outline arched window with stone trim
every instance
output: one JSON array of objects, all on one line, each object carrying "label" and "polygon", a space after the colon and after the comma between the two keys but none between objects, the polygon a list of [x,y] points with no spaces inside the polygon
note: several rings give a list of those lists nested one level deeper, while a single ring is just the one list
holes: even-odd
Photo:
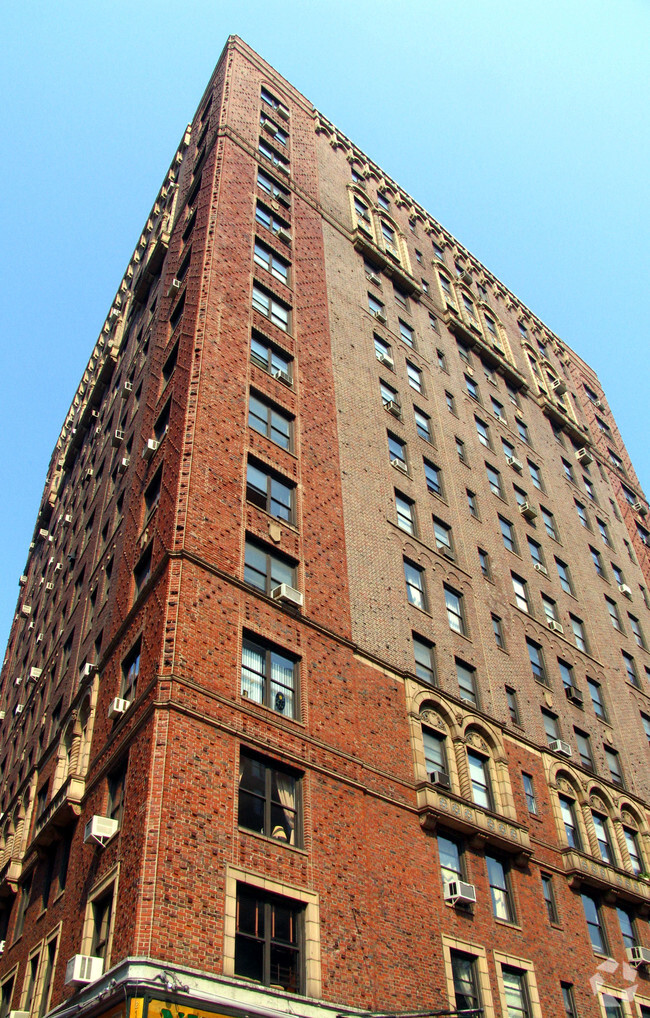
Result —
[{"label": "arched window with stone trim", "polygon": [[419,718],[421,734],[422,755],[418,767],[423,780],[427,780],[436,785],[454,791],[458,790],[458,779],[452,734],[448,720],[437,704],[425,700],[420,707]]},{"label": "arched window with stone trim", "polygon": [[589,813],[591,820],[591,827],[588,831],[592,854],[598,858],[607,865],[619,866],[619,854],[611,819],[612,807],[611,802],[598,790],[592,790],[589,800]]},{"label": "arched window with stone trim", "polygon": [[459,762],[462,794],[481,808],[515,819],[516,815],[506,756],[502,740],[499,734],[483,722],[479,724],[473,717],[467,717],[464,732],[464,751]]},{"label": "arched window with stone trim", "polygon": [[620,821],[613,820],[624,868],[628,870],[636,877],[649,873],[649,867],[647,861],[647,847],[650,836],[647,823],[642,813],[629,803],[624,803],[620,809]]},{"label": "arched window with stone trim", "polygon": [[74,738],[74,728],[75,720],[71,719],[61,737],[59,744],[57,755],[57,760],[52,787],[52,799],[59,790],[65,784],[70,772]]},{"label": "arched window with stone trim", "polygon": [[551,783],[556,793],[553,804],[557,827],[560,834],[560,841],[570,848],[580,851],[589,851],[590,841],[583,813],[583,807],[588,809],[586,798],[579,782],[573,774],[565,769],[557,773]]}]

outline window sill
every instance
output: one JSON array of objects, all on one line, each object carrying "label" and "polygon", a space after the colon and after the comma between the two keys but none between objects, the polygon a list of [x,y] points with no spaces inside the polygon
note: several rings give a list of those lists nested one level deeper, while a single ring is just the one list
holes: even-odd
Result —
[{"label": "window sill", "polygon": [[291,844],[281,839],[270,836],[239,826],[238,830],[241,835],[249,836],[266,844],[276,845],[281,848],[289,850],[303,856],[308,856],[307,850],[300,846]]},{"label": "window sill", "polygon": [[494,920],[497,925],[506,927],[515,930],[522,931],[522,926],[515,922],[498,918],[499,917],[494,916]]}]

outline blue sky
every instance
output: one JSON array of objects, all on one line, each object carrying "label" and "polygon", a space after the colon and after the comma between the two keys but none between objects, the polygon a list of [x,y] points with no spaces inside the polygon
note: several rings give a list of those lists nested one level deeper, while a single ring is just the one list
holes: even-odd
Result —
[{"label": "blue sky", "polygon": [[648,127],[650,4],[628,0],[412,0],[373,2],[366,0],[175,0],[94,0],[60,0],[55,5],[26,0],[3,10],[0,126],[5,144],[2,220],[5,226],[0,314],[0,474],[4,489],[0,507],[0,644],[6,642],[50,455],[77,384],[176,145],[197,104],[228,35],[239,34],[406,189],[597,370],[645,490],[650,474],[648,441],[648,234],[650,135]]}]

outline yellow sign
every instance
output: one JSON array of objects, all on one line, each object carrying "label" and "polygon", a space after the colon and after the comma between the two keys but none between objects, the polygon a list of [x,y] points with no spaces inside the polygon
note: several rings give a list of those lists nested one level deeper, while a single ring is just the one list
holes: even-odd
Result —
[{"label": "yellow sign", "polygon": [[[196,1010],[187,1005],[179,1005],[173,1002],[157,1000],[153,1000],[149,1002],[147,1018],[232,1018],[232,1016],[223,1014],[219,1012],[209,1011],[204,1009]],[[141,1013],[137,1015],[131,1012],[130,1018],[141,1018]],[[132,1001],[132,1006],[135,1002],[136,1001]]]}]

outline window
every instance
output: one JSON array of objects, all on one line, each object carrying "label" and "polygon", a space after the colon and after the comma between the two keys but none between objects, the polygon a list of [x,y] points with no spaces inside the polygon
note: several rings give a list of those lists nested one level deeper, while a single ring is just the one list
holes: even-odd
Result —
[{"label": "window", "polygon": [[408,310],[408,298],[406,294],[393,284],[394,296],[396,303],[402,307],[403,309]]},{"label": "window", "polygon": [[412,535],[416,533],[414,509],[414,502],[395,490],[395,499],[397,519],[398,526],[403,530]]},{"label": "window", "polygon": [[283,583],[293,588],[296,584],[296,570],[293,562],[280,553],[265,546],[251,539],[247,539],[245,544],[244,577],[245,582],[269,595],[273,589]]},{"label": "window", "polygon": [[389,457],[391,464],[400,468],[405,472],[407,471],[406,448],[406,444],[389,432],[388,437]]},{"label": "window", "polygon": [[597,518],[596,520],[599,531],[604,544],[609,547],[611,546],[607,525],[601,520]]},{"label": "window", "polygon": [[170,417],[171,405],[171,398],[165,406],[159,415],[154,425],[154,434],[155,438],[159,443],[164,438],[168,430]]},{"label": "window", "polygon": [[517,419],[517,429],[520,437],[526,444],[530,444],[529,435],[527,425],[523,422]]},{"label": "window", "polygon": [[625,948],[632,948],[638,944],[638,940],[635,929],[633,920],[629,912],[625,909],[619,906],[616,910],[619,922],[620,930]]},{"label": "window", "polygon": [[124,659],[121,667],[122,675],[121,680],[120,697],[129,701],[133,701],[136,696],[137,683],[139,676],[141,656],[141,641],[139,638],[135,644]]},{"label": "window", "polygon": [[288,285],[290,263],[278,255],[256,238],[254,248],[254,262],[267,271],[275,278]]},{"label": "window", "polygon": [[435,673],[434,648],[432,644],[414,632],[412,636],[415,665],[415,673],[417,677],[425,682],[429,685],[435,685]]},{"label": "window", "polygon": [[566,1018],[578,1018],[574,997],[572,984],[565,983],[561,983],[562,999]]},{"label": "window", "polygon": [[260,334],[253,331],[251,339],[251,360],[264,370],[285,382],[291,383],[291,369],[292,359],[286,354],[267,340]]},{"label": "window", "polygon": [[258,150],[262,156],[267,159],[276,167],[281,168],[282,171],[288,173],[289,166],[289,162],[272,148],[266,141],[260,138],[258,142]]},{"label": "window", "polygon": [[638,676],[636,664],[633,658],[624,651],[621,651],[625,668],[628,681],[634,686],[641,689],[641,684]]},{"label": "window", "polygon": [[548,684],[548,680],[543,655],[542,646],[527,637],[526,642],[530,661],[533,674],[536,679],[546,685]]},{"label": "window", "polygon": [[162,376],[163,388],[168,384],[173,373],[177,363],[179,345],[178,340],[174,345],[171,351],[164,362],[162,370]]},{"label": "window", "polygon": [[558,539],[558,534],[553,514],[545,508],[540,506],[540,510],[547,534],[550,537],[557,541]]},{"label": "window", "polygon": [[302,989],[302,963],[301,950],[303,907],[291,899],[278,897],[253,888],[238,885],[237,891],[234,975],[270,986],[278,986],[289,992],[300,993]]},{"label": "window", "polygon": [[288,134],[285,130],[281,128],[262,111],[260,115],[260,127],[268,129],[269,134],[271,134],[274,141],[284,147],[288,141]]},{"label": "window", "polygon": [[443,261],[444,256],[442,247],[434,241],[432,241],[433,252],[435,257],[439,260]]},{"label": "window", "polygon": [[530,1007],[526,972],[503,964],[501,968],[507,1011],[507,1018],[531,1018],[532,1014]]},{"label": "window", "polygon": [[51,987],[58,944],[58,936],[54,936],[46,943],[41,979],[40,998],[38,1012],[38,1018],[40,1018],[48,1012],[49,1008]]},{"label": "window", "polygon": [[595,569],[598,575],[604,578],[605,574],[600,553],[595,549],[591,546],[589,546],[590,553],[594,564]]},{"label": "window", "polygon": [[503,491],[501,477],[500,473],[486,462],[486,469],[489,487],[493,494],[503,499]]},{"label": "window", "polygon": [[479,418],[475,416],[475,423],[479,442],[487,448],[491,448],[492,446],[489,432],[489,428],[487,424]]},{"label": "window", "polygon": [[151,542],[141,556],[134,569],[134,592],[136,598],[145,585],[149,578],[151,573],[152,551]]},{"label": "window", "polygon": [[253,283],[252,304],[254,309],[267,318],[275,325],[285,332],[289,330],[290,320],[290,307],[277,299],[269,292],[264,289],[256,283]]},{"label": "window", "polygon": [[446,357],[443,351],[438,348],[436,352],[437,356],[438,367],[444,372],[448,373],[448,370],[446,362]]},{"label": "window", "polygon": [[527,613],[530,612],[526,582],[521,578],[511,573],[515,602],[515,603],[519,609]]},{"label": "window", "polygon": [[399,318],[399,329],[401,338],[408,346],[413,348],[415,344],[414,341],[414,330],[406,323]]},{"label": "window", "polygon": [[492,396],[491,401],[492,409],[495,417],[503,423],[505,423],[506,419],[504,409],[502,404]]},{"label": "window", "polygon": [[615,602],[606,596],[605,597],[605,601],[612,625],[616,629],[622,633],[623,629],[618,610],[618,608]]},{"label": "window", "polygon": [[448,769],[446,761],[445,741],[445,737],[430,729],[423,727],[422,731],[426,771],[428,775],[435,771],[442,771],[446,773]]},{"label": "window", "polygon": [[614,862],[610,834],[606,817],[593,811],[592,812],[592,819],[596,835],[600,856],[603,862],[612,866]]},{"label": "window", "polygon": [[25,1013],[29,1014],[32,1008],[37,984],[37,978],[40,961],[40,950],[38,950],[30,956],[27,962],[25,980],[23,990],[22,1008]]},{"label": "window", "polygon": [[185,301],[185,293],[183,293],[177,302],[170,316],[170,324],[172,333],[175,331],[183,316]]},{"label": "window", "polygon": [[473,667],[458,659],[455,659],[455,664],[460,698],[477,706],[478,702],[476,674],[476,669]]},{"label": "window", "polygon": [[290,203],[290,193],[284,188],[279,185],[270,177],[261,170],[258,170],[257,183],[260,188],[270,197],[278,201],[287,207]]},{"label": "window", "polygon": [[423,393],[422,371],[413,364],[407,360],[406,364],[409,386],[419,393]]},{"label": "window", "polygon": [[396,257],[398,256],[397,240],[395,230],[384,221],[382,219],[381,224],[381,231],[386,251]]},{"label": "window", "polygon": [[441,473],[438,467],[424,458],[424,468],[426,483],[428,491],[439,496],[442,496],[442,492]]},{"label": "window", "polygon": [[426,610],[427,605],[424,584],[424,570],[404,558],[403,562],[407,596],[408,601],[418,608]]},{"label": "window", "polygon": [[270,232],[277,236],[282,231],[288,235],[290,227],[289,223],[275,215],[271,210],[257,201],[255,217],[258,224],[262,226]]},{"label": "window", "polygon": [[625,583],[624,575],[621,569],[616,565],[612,562],[610,563],[614,577],[615,581],[619,586]]},{"label": "window", "polygon": [[572,464],[565,459],[561,458],[562,465],[564,474],[567,480],[572,481],[570,482],[575,483],[575,478]]},{"label": "window", "polygon": [[448,409],[453,415],[457,416],[455,405],[455,397],[449,392],[445,390],[445,396],[446,402]]},{"label": "window", "polygon": [[607,993],[603,993],[601,998],[605,1013],[605,1018],[625,1018],[622,1004],[620,998],[616,998]]},{"label": "window", "polygon": [[585,489],[587,495],[592,501],[597,503],[597,499],[594,487],[591,481],[587,477],[583,476],[583,481]]},{"label": "window", "polygon": [[465,444],[460,438],[456,437],[455,442],[459,461],[463,463],[467,464],[467,457],[465,449]]},{"label": "window", "polygon": [[600,913],[599,906],[595,898],[588,894],[582,892],[581,896],[587,925],[592,947],[597,953],[606,954],[607,950],[604,930]]},{"label": "window", "polygon": [[379,361],[392,369],[394,366],[391,347],[388,343],[375,334],[373,337],[376,357]]},{"label": "window", "polygon": [[581,765],[586,769],[592,771],[594,770],[593,754],[591,749],[590,736],[586,733],[574,728],[574,732],[578,749]]},{"label": "window", "polygon": [[448,557],[453,558],[452,532],[450,527],[437,517],[433,517],[434,535],[436,548]]},{"label": "window", "polygon": [[522,778],[526,803],[528,811],[533,815],[537,815],[538,813],[533,780],[532,776],[524,772],[522,774]]},{"label": "window", "polygon": [[468,296],[463,292],[461,294],[464,308],[470,318],[476,323],[478,322],[476,311],[474,304]]},{"label": "window", "polygon": [[250,427],[285,449],[291,449],[292,439],[293,422],[290,417],[251,393],[249,399],[249,410],[248,423]]},{"label": "window", "polygon": [[510,720],[515,724],[519,725],[521,724],[516,692],[512,687],[505,686],[506,698]]},{"label": "window", "polygon": [[466,390],[471,398],[478,402],[481,402],[480,392],[477,384],[473,379],[466,375],[465,376]]},{"label": "window", "polygon": [[[145,520],[149,521],[160,500],[162,480],[162,464],[156,472],[152,480],[145,490],[144,498],[145,506]],[[108,535],[108,523],[105,529],[107,538]],[[107,541],[103,539],[103,545]]]},{"label": "window", "polygon": [[282,103],[263,86],[261,87],[261,100],[271,108],[275,110],[281,110],[286,115],[288,115],[288,108]]},{"label": "window", "polygon": [[472,790],[472,797],[474,802],[481,807],[489,810],[493,809],[491,790],[490,785],[488,760],[484,757],[476,753],[472,750],[468,750],[467,754]]},{"label": "window", "polygon": [[584,506],[576,500],[573,501],[575,505],[579,519],[583,527],[587,529],[591,529],[590,523]]},{"label": "window", "polygon": [[581,851],[582,844],[579,829],[577,824],[575,804],[574,800],[560,795],[559,800],[561,814],[568,846]]},{"label": "window", "polygon": [[478,505],[477,500],[475,493],[466,488],[467,501],[470,513],[474,518],[479,519]]},{"label": "window", "polygon": [[517,552],[517,548],[515,532],[512,524],[503,517],[498,517],[504,545],[506,549],[512,552]]},{"label": "window", "polygon": [[605,758],[607,762],[612,782],[620,787],[624,787],[624,781],[618,752],[605,745],[604,750]]},{"label": "window", "polygon": [[490,561],[488,552],[481,548],[477,548],[480,567],[483,576],[489,580],[491,577],[491,572]]},{"label": "window", "polygon": [[635,641],[639,647],[646,650],[646,643],[638,619],[629,613],[628,614],[630,625]]},{"label": "window", "polygon": [[358,224],[368,228],[367,224],[371,223],[371,219],[368,208],[364,202],[355,194],[353,201]]},{"label": "window", "polygon": [[555,564],[557,567],[557,574],[559,577],[559,584],[566,593],[571,593],[573,596],[574,589],[571,580],[571,575],[568,564],[559,559],[555,559]]},{"label": "window", "polygon": [[385,321],[386,319],[383,303],[376,298],[373,294],[368,293],[368,304],[369,310],[372,315]]},{"label": "window", "polygon": [[607,715],[602,695],[602,690],[600,684],[592,678],[587,678],[587,682],[594,710],[596,716],[606,721],[607,719]]},{"label": "window", "polygon": [[508,873],[504,863],[496,857],[486,853],[485,857],[490,888],[493,914],[497,919],[508,922],[514,922],[514,913],[511,893],[509,888]]},{"label": "window", "polygon": [[556,715],[542,708],[541,713],[547,741],[549,745],[555,741],[559,740],[560,736],[558,720]]},{"label": "window", "polygon": [[240,772],[238,813],[240,826],[291,845],[300,844],[299,829],[297,823],[298,815],[300,782],[297,776],[272,762],[242,750],[240,756]]},{"label": "window", "polygon": [[642,712],[640,712],[643,728],[649,743],[650,743],[650,717]]},{"label": "window", "polygon": [[450,950],[450,956],[454,988],[455,1006],[457,1010],[480,1010],[480,1003],[479,984],[477,968],[477,960],[474,956],[455,950]]},{"label": "window", "polygon": [[608,453],[609,459],[611,464],[619,470],[623,471],[623,462],[621,458],[610,448],[608,448]]},{"label": "window", "polygon": [[108,955],[110,933],[113,908],[113,900],[114,888],[112,884],[106,892],[92,901],[92,939],[90,952],[91,956],[103,958],[106,967]]},{"label": "window", "polygon": [[623,832],[632,870],[635,876],[640,875],[643,871],[643,867],[637,831],[630,828],[624,827]]},{"label": "window", "polygon": [[289,522],[293,522],[294,485],[289,484],[267,468],[257,464],[249,459],[247,467],[247,475],[246,496],[247,500],[277,518]]},{"label": "window", "polygon": [[430,443],[432,442],[432,437],[430,419],[428,415],[414,406],[414,415],[417,433],[419,437]]},{"label": "window", "polygon": [[124,759],[118,765],[108,776],[107,781],[108,794],[107,805],[107,815],[112,819],[117,820],[120,826],[124,810],[126,778],[128,761]]},{"label": "window", "polygon": [[389,201],[385,195],[380,192],[377,192],[377,203],[379,207],[385,211],[389,211],[390,205]]},{"label": "window", "polygon": [[577,648],[583,652],[588,654],[588,647],[584,625],[583,621],[570,614],[569,616],[574,637],[574,641]]},{"label": "window", "polygon": [[241,694],[256,703],[265,705],[279,713],[291,717],[296,717],[298,696],[297,688],[298,668],[296,659],[268,642],[255,638],[244,636],[242,646],[242,667]]},{"label": "window", "polygon": [[440,866],[443,882],[443,886],[452,881],[465,879],[462,850],[460,844],[457,840],[442,834],[438,834],[437,841]]},{"label": "window", "polygon": [[463,596],[445,585],[444,592],[447,615],[450,628],[455,632],[461,635],[466,635],[465,631],[466,629],[463,611]]},{"label": "window", "polygon": [[532,560],[536,564],[541,566],[545,569],[542,549],[541,545],[529,536],[527,536],[527,542]]},{"label": "window", "polygon": [[381,399],[382,397],[383,406],[391,411],[397,416],[401,416],[401,407],[397,390],[380,379],[379,379]]},{"label": "window", "polygon": [[2,982],[0,1004],[0,1018],[8,1018],[11,1008],[15,977],[15,973],[14,973]]},{"label": "window", "polygon": [[[432,329],[437,332],[439,331],[438,322],[437,318],[435,314],[430,311],[428,315],[429,319],[429,323]],[[445,365],[442,370],[448,370]],[[444,353],[443,355],[443,361],[444,359]],[[440,351],[437,352],[440,353]]]},{"label": "window", "polygon": [[518,390],[511,385],[507,380],[506,383],[506,388],[510,402],[516,407],[520,407],[520,402]]}]

